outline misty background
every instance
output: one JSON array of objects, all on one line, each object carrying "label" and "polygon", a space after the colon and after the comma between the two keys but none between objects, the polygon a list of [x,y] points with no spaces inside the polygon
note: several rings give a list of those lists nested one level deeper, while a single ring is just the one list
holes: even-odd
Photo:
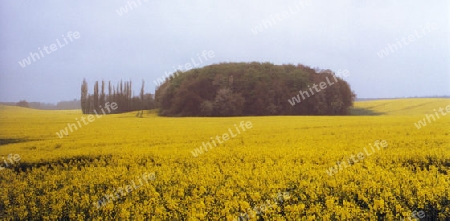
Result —
[{"label": "misty background", "polygon": [[[450,3],[445,0],[427,1],[393,1],[343,0],[334,2],[324,1],[247,1],[225,0],[215,1],[194,0],[187,3],[180,0],[159,1],[155,0],[123,0],[101,1],[74,0],[57,2],[48,0],[36,1],[22,1],[6,0],[0,4],[0,102],[15,102],[22,100],[54,103],[64,100],[79,99],[82,80],[86,78],[91,94],[94,81],[110,81],[115,85],[121,80],[132,80],[134,93],[138,95],[142,80],[146,82],[145,89],[147,93],[154,93],[156,80],[179,65],[192,64],[192,58],[198,63],[198,56],[204,51],[213,51],[215,56],[203,62],[200,66],[223,62],[270,62],[276,64],[299,64],[336,71],[347,69],[351,75],[345,78],[359,98],[383,98],[450,95]],[[81,33],[79,38],[24,67],[18,63],[42,48],[63,40],[69,31]],[[427,24],[436,24],[436,29],[381,58],[377,53],[417,32],[421,34]],[[281,16],[286,11],[286,17]]]}]

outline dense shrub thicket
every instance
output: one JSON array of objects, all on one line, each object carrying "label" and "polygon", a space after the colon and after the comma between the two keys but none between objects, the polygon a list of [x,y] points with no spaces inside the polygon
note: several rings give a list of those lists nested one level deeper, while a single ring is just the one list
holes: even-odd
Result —
[{"label": "dense shrub thicket", "polygon": [[[159,109],[159,114],[163,116],[232,116],[255,115],[344,115],[349,114],[349,109],[353,104],[355,96],[348,83],[329,70],[316,70],[303,65],[276,65],[269,63],[251,62],[253,63],[222,63],[191,70],[186,72],[178,72],[168,78],[155,90],[155,102]],[[334,83],[322,90],[317,86],[322,82],[330,82]],[[321,92],[314,91],[310,92],[315,85]],[[299,102],[293,102],[293,98],[300,98]],[[303,97],[298,95],[303,91]],[[304,91],[310,93],[308,97]]]}]

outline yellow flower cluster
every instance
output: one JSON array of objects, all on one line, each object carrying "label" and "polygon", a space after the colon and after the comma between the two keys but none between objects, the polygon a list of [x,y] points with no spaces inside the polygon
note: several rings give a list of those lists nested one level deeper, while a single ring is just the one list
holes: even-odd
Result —
[{"label": "yellow flower cluster", "polygon": [[[0,157],[14,152],[21,156],[20,162],[0,171],[0,220],[207,220],[233,220],[243,214],[249,214],[245,219],[284,220],[390,220],[410,219],[413,211],[419,211],[428,220],[444,220],[450,218],[450,118],[443,118],[418,131],[413,125],[422,114],[407,116],[382,116],[324,117],[306,116],[218,118],[164,118],[151,114],[137,119],[133,113],[107,116],[61,139],[55,138],[54,131],[79,116],[79,111],[38,111],[9,107],[0,107],[0,139],[3,144],[0,149]],[[221,147],[195,158],[190,152],[210,137],[227,131],[229,126],[241,121],[252,121],[253,128],[238,136],[223,143]],[[386,140],[389,145],[371,156],[331,176],[325,171],[338,161],[356,154],[364,147],[376,140]],[[100,201],[104,194],[109,194],[147,171],[154,171],[156,179],[128,193],[126,197],[119,197],[98,210],[92,203]],[[254,216],[249,213],[264,205],[264,210],[258,209]],[[289,197],[278,197],[283,192],[289,193]],[[21,141],[4,144],[9,139]]]},{"label": "yellow flower cluster", "polygon": [[[108,203],[115,200],[125,196],[130,193],[134,190],[136,190],[141,187],[145,185],[142,181],[143,179],[147,185],[149,181],[150,180],[154,180],[155,178],[155,173],[150,173],[150,174],[146,172],[142,175],[142,179],[138,176],[135,178],[140,181],[139,182],[132,180],[129,185],[125,185],[121,187],[118,187],[117,190],[115,188],[111,194],[105,194],[103,198],[98,201],[93,203],[96,208],[99,209],[104,206]],[[141,185],[136,185],[136,183],[140,184]]]}]

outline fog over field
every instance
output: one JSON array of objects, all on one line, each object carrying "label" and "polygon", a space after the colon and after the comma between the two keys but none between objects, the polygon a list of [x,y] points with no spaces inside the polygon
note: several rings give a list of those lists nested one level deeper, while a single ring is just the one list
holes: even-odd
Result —
[{"label": "fog over field", "polygon": [[[95,80],[109,80],[116,82],[121,80],[146,81],[145,90],[150,93],[154,92],[156,86],[153,82],[176,69],[184,70],[222,62],[271,62],[275,64],[301,64],[335,71],[348,69],[352,76],[348,80],[359,98],[382,98],[450,95],[450,71],[450,35],[449,2],[444,0],[425,2],[416,0],[407,2],[384,0],[374,2],[365,0],[320,1],[304,0],[271,2],[267,1],[210,1],[195,0],[188,3],[179,0],[161,1],[136,0],[132,1],[72,1],[56,2],[45,0],[37,2],[8,0],[3,2],[0,11],[0,102],[17,102],[21,100],[55,103],[59,101],[78,99],[79,85],[85,77],[91,86]],[[204,51],[214,53],[214,57],[206,59],[202,58]],[[140,90],[137,83],[133,90]]]}]

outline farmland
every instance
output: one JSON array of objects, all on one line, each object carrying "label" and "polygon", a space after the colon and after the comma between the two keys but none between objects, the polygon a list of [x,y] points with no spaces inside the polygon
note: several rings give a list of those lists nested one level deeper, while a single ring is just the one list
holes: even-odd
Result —
[{"label": "farmland", "polygon": [[[45,111],[0,105],[0,166],[6,167],[0,173],[0,220],[54,219],[89,220],[129,220],[230,220],[263,218],[267,220],[390,220],[409,219],[420,212],[430,219],[444,220],[450,216],[450,117],[444,115],[418,130],[414,124],[439,108],[450,105],[450,99],[403,99],[355,102],[354,114],[359,116],[296,116],[197,118],[192,117],[180,118],[159,117],[153,112],[145,113],[143,118],[136,118],[135,112],[102,116],[89,124],[60,138],[55,134],[82,116],[80,111]],[[222,135],[230,129],[236,135],[196,156],[191,152],[216,137]],[[385,141],[387,146],[377,149],[357,162],[348,159],[378,142]],[[141,186],[130,191],[116,192],[119,188],[127,190],[126,185],[141,179]],[[20,162],[6,164],[8,154],[20,154]],[[236,131],[241,122],[251,122],[251,129]],[[111,194],[111,200],[99,207],[98,201]],[[326,171],[337,165],[338,173],[331,174]],[[154,174],[153,179],[145,179],[145,174]],[[346,165],[338,165],[346,160]]]}]

